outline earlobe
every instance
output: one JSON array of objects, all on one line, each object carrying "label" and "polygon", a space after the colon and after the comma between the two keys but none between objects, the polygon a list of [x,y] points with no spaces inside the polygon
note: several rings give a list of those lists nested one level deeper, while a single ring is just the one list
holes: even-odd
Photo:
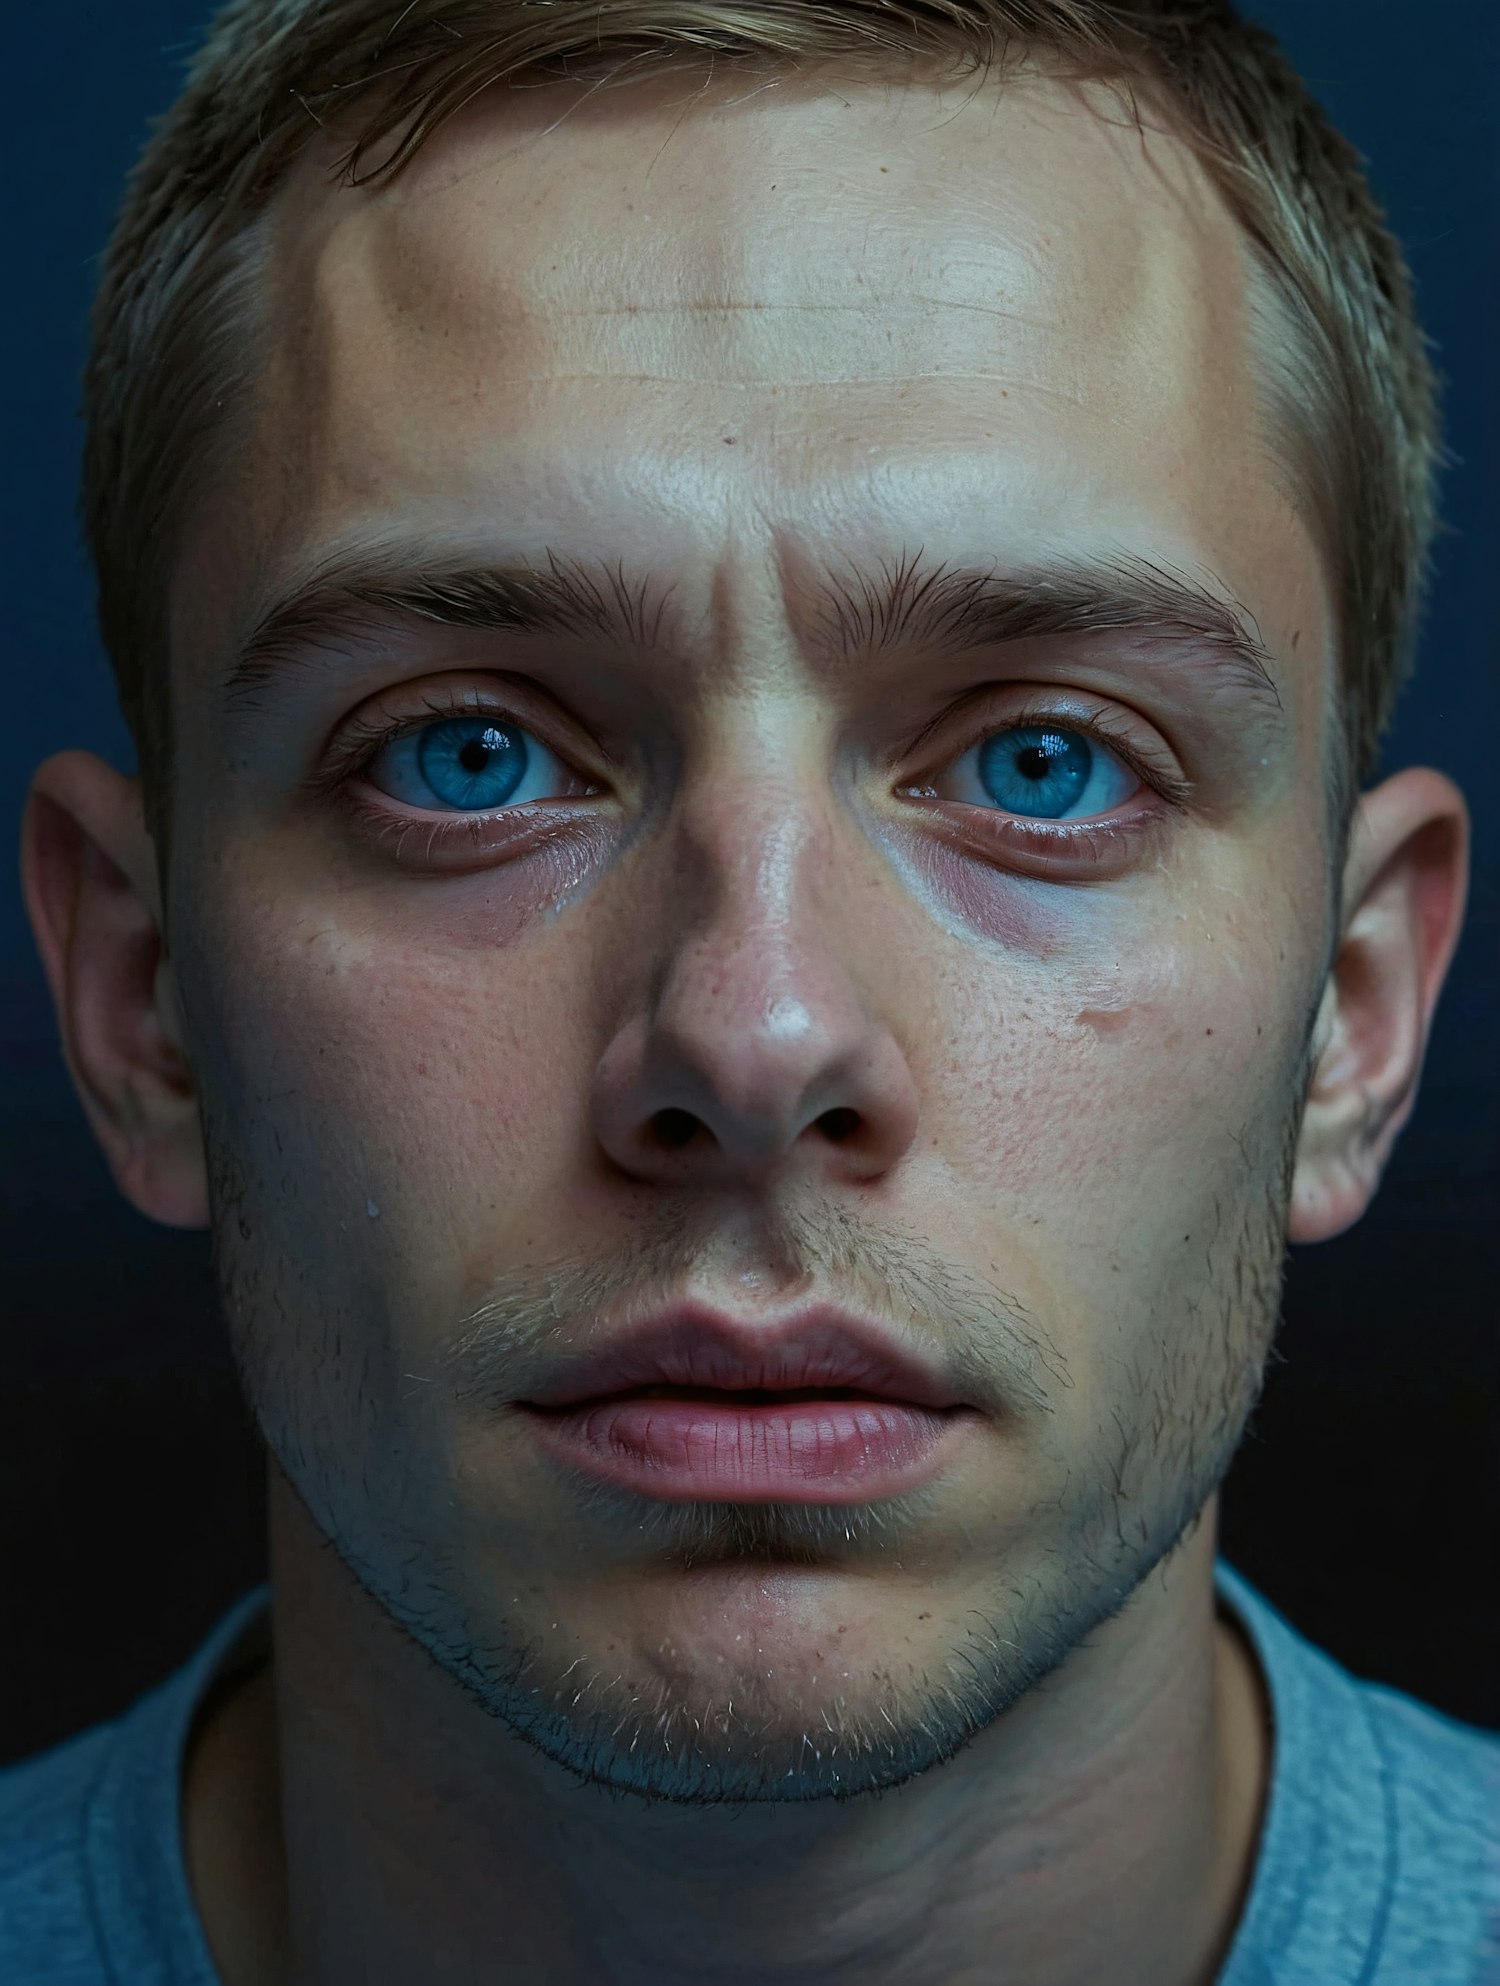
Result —
[{"label": "earlobe", "polygon": [[1468,819],[1464,799],[1450,780],[1432,769],[1412,767],[1360,798],[1345,871],[1341,935],[1314,1029],[1315,1058],[1300,1135],[1287,1234],[1292,1243],[1329,1239],[1355,1224],[1373,1198],[1392,1148],[1414,1105],[1435,1009],[1462,925],[1468,874]]},{"label": "earlobe", "polygon": [[139,784],[87,751],[64,751],[45,761],[35,774],[22,823],[21,868],[23,893],[57,1013],[64,1056],[84,1108],[122,1193],[147,1217],[177,1228],[208,1226],[206,1174],[194,1079],[181,1040],[170,965],[161,948],[161,912],[152,844],[145,827]]}]

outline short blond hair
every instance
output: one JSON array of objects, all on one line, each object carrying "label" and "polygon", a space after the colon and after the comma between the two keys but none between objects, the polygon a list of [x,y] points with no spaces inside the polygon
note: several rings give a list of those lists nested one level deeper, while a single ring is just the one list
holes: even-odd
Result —
[{"label": "short blond hair", "polygon": [[328,127],[338,133],[346,183],[396,174],[453,113],[493,83],[711,60],[716,67],[831,59],[854,72],[917,59],[962,77],[998,71],[1019,55],[1148,95],[1201,160],[1245,234],[1279,321],[1269,394],[1275,442],[1327,564],[1336,617],[1340,714],[1329,794],[1337,823],[1368,776],[1411,657],[1431,540],[1439,449],[1434,378],[1403,257],[1366,182],[1357,152],[1331,125],[1269,35],[1215,0],[633,0],[231,0],[212,23],[179,99],[158,123],[131,177],[103,261],[86,376],[82,508],[97,575],[100,624],[139,757],[148,817],[164,879],[171,826],[172,741],[167,596],[182,519],[225,463],[249,416],[257,355],[252,326],[271,203],[311,140]]}]

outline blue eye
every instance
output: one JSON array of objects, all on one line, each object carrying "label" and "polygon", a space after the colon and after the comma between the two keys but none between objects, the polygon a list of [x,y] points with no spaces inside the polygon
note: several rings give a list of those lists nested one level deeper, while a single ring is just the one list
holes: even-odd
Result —
[{"label": "blue eye", "polygon": [[[489,713],[475,712],[420,727],[389,740],[370,763],[367,775],[392,797],[413,805],[451,807],[469,811],[483,811],[552,795],[569,780],[567,770],[550,750],[518,726]],[[385,772],[384,780],[375,776],[379,768]]]},{"label": "blue eye", "polygon": [[1016,726],[991,735],[962,756],[954,768],[955,785],[963,789],[950,796],[979,804],[989,803],[1021,817],[1047,820],[1086,819],[1107,812],[1132,795],[1139,785],[1137,777],[1103,746],[1079,730],[1046,723]]}]

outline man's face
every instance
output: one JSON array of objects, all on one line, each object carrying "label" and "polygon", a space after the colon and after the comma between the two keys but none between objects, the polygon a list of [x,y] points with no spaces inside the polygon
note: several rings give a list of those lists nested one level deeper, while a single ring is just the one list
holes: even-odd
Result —
[{"label": "man's face", "polygon": [[[1330,619],[1311,534],[1291,508],[1260,417],[1239,237],[1181,148],[1040,79],[984,88],[700,87],[683,77],[587,99],[551,89],[473,108],[387,190],[334,193],[308,171],[281,214],[252,448],[184,558],[175,606],[178,791],[173,953],[204,1110],[220,1271],[243,1374],[275,1459],[362,1584],[475,1699],[562,1761],[670,1797],[798,1798],[895,1782],[950,1754],[1127,1597],[1211,1492],[1243,1426],[1273,1326],[1300,1075],[1327,932],[1323,775]],[[670,1500],[604,1487],[557,1465],[520,1406],[568,1358],[687,1298],[753,1322],[822,1300],[871,1316],[955,1377],[973,1410],[933,1478],[884,1503]],[[375,548],[390,569],[528,568],[594,586],[601,610],[547,631],[388,616],[272,652],[247,695],[223,692],[238,640],[322,564]],[[1211,640],[1124,627],[976,626],[976,606],[1053,571],[1167,575],[1254,615],[1271,682]]]}]

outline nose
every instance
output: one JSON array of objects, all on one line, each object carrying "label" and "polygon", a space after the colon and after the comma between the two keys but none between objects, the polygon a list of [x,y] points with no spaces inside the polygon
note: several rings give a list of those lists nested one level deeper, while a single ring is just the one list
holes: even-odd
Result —
[{"label": "nose", "polygon": [[827,823],[778,808],[763,794],[736,807],[723,793],[681,836],[672,888],[642,980],[645,991],[628,1009],[597,1066],[591,1101],[596,1138],[614,1163],[638,1180],[727,1186],[761,1184],[788,1168],[810,1169],[828,1180],[873,1180],[893,1166],[914,1142],[919,1114],[917,1084],[887,1012],[895,976],[880,972],[880,932],[847,913],[851,881]]}]

